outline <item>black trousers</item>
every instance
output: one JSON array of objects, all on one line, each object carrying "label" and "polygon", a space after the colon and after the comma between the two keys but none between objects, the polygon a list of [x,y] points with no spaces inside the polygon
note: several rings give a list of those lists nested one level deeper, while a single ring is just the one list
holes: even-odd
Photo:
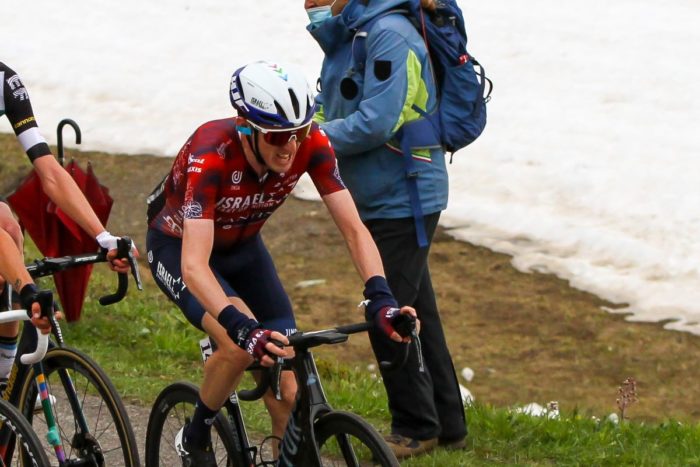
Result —
[{"label": "black trousers", "polygon": [[[438,437],[447,441],[464,437],[467,431],[464,409],[453,364],[445,339],[429,272],[428,261],[429,246],[425,248],[418,248],[413,217],[398,219],[376,219],[365,222],[380,252],[389,285],[400,306],[410,305],[414,307],[421,322],[420,338],[425,369],[424,373],[419,372],[417,356],[413,346],[406,366],[400,370],[390,373],[382,372],[392,419],[392,432],[408,437],[423,440]],[[389,341],[385,336],[370,332],[370,340],[377,360],[392,360],[399,344]],[[426,233],[431,242],[440,216],[440,212],[425,216]]]}]

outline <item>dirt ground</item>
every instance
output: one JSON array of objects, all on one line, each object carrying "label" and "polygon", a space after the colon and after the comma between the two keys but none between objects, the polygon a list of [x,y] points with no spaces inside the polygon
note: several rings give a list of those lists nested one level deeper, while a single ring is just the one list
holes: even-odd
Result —
[{"label": "dirt ground", "polygon": [[[592,295],[571,288],[568,283],[550,275],[517,272],[512,266],[510,257],[473,245],[453,240],[441,229],[432,248],[430,265],[445,330],[458,375],[465,366],[474,369],[474,381],[460,380],[479,401],[504,407],[536,402],[542,405],[555,399],[564,411],[578,410],[583,413],[604,416],[616,410],[617,389],[628,376],[636,378],[639,401],[626,412],[634,420],[661,420],[669,417],[685,421],[700,421],[700,386],[696,382],[700,367],[700,337],[664,330],[661,324],[629,323],[620,315],[602,311],[601,306],[615,306]],[[263,234],[294,304],[301,328],[307,329],[357,321],[362,317],[355,307],[361,297],[362,285],[350,262],[342,241],[322,204],[291,199],[265,224]],[[94,153],[76,155],[83,165],[90,158],[101,181],[108,186],[115,202],[110,220],[111,231],[133,235],[139,245],[144,245],[145,197],[170,168],[171,159],[142,156],[121,157]],[[0,194],[6,194],[28,170],[28,164],[11,135],[0,135],[0,170],[3,174]],[[348,343],[335,350],[344,361],[371,362],[370,350],[366,338],[353,336]],[[323,279],[321,284],[309,287],[296,287],[300,281]]]}]

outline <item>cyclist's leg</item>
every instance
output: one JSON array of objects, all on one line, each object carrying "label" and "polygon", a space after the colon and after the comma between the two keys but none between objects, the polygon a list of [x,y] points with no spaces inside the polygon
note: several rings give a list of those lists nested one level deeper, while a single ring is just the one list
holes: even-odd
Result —
[{"label": "cyclist's leg", "polygon": [[[222,326],[206,312],[183,282],[180,262],[182,242],[178,239],[170,237],[150,229],[147,236],[147,249],[150,269],[158,286],[181,310],[190,323],[209,334],[216,344],[216,349],[204,366],[204,377],[192,422],[192,428],[187,432],[192,434],[191,438],[199,447],[208,442],[210,426],[205,420],[214,417],[237,384],[244,370],[251,362],[250,357],[233,343]],[[227,296],[234,297],[236,293],[213,265],[211,270]],[[240,310],[241,304],[237,303]]]},{"label": "cyclist's leg", "polygon": [[[288,336],[297,331],[290,300],[283,287],[271,257],[259,235],[246,243],[245,248],[238,251],[231,256],[214,260],[214,266],[223,272],[228,281],[233,284],[238,294],[254,313],[256,319],[267,329],[274,330]],[[294,405],[297,387],[295,378],[292,371],[283,371],[280,383],[282,400],[278,401],[270,390],[262,397],[272,421],[272,434],[281,438]],[[273,453],[277,456],[277,445],[273,443]]]}]

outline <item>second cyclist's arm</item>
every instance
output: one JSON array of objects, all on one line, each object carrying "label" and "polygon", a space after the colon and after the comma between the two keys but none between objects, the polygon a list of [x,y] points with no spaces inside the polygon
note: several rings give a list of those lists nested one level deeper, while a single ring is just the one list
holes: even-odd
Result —
[{"label": "second cyclist's arm", "polygon": [[369,232],[360,219],[356,207],[348,190],[344,189],[327,195],[322,198],[334,221],[344,238],[354,264],[364,283],[373,276],[384,276],[382,261],[376,246]]},{"label": "second cyclist's arm", "polygon": [[106,229],[103,226],[84,195],[68,172],[59,164],[51,154],[33,160],[33,164],[41,180],[43,190],[52,201],[72,219],[76,221],[86,232],[95,237]]},{"label": "second cyclist's arm", "polygon": [[214,221],[210,219],[185,219],[183,224],[182,251],[181,259],[183,280],[194,296],[210,315],[216,318],[222,309],[226,308],[230,303],[209,265],[209,261],[212,251],[214,236]]}]

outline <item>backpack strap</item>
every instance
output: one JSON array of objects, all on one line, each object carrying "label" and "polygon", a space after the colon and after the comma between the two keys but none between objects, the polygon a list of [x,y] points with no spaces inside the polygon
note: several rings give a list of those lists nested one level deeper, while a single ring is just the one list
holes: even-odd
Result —
[{"label": "backpack strap", "polygon": [[400,144],[404,163],[405,173],[408,193],[413,215],[416,232],[417,242],[420,249],[428,246],[428,241],[425,226],[424,217],[418,189],[417,181],[419,174],[415,164],[411,150],[411,138],[407,136],[412,133],[405,130],[405,125],[402,125],[396,133],[396,136]]},{"label": "backpack strap", "polygon": [[[400,146],[404,163],[404,167],[409,198],[415,224],[418,247],[423,248],[429,246],[425,227],[424,216],[420,199],[417,181],[419,174],[412,153],[412,148],[426,148],[440,146],[440,131],[439,112],[429,114],[414,104],[411,108],[423,117],[403,124],[394,135]],[[355,72],[364,73],[367,56],[367,49],[366,40],[369,32],[377,21],[381,18],[393,14],[400,14],[407,17],[411,13],[403,8],[389,11],[370,20],[359,28],[355,34],[351,48]]]}]

